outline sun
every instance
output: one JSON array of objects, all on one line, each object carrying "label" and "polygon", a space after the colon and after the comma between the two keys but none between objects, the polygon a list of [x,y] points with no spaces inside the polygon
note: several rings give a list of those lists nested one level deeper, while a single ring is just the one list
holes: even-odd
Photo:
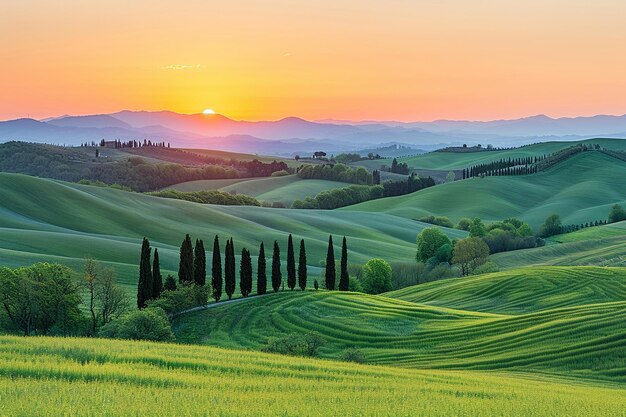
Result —
[{"label": "sun", "polygon": [[215,113],[215,111],[211,109],[206,108],[208,109],[203,110],[203,114],[206,115],[214,115]]}]

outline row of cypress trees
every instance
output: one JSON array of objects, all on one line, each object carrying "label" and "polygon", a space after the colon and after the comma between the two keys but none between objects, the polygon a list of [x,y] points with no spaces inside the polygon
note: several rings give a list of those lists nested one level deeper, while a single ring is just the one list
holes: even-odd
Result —
[{"label": "row of cypress trees", "polygon": [[[216,302],[221,299],[224,291],[230,301],[236,289],[236,267],[234,242],[232,238],[227,240],[224,256],[224,267],[222,272],[222,259],[218,235],[214,239],[211,274],[212,295]],[[196,239],[195,248],[192,244],[191,238],[188,233],[181,244],[178,276],[180,285],[206,285],[206,255],[203,240]],[[148,239],[144,237],[141,252],[137,304],[139,308],[144,308],[148,300],[159,298],[163,285],[160,269],[158,250],[154,249],[154,259],[151,264],[151,249]],[[296,270],[295,253],[292,234],[288,236],[287,259],[287,287],[292,290],[297,286],[303,291],[307,285],[307,259],[304,239],[300,241],[298,265]],[[239,285],[242,296],[247,298],[252,292],[252,262],[250,250],[242,248],[239,272]],[[281,268],[280,248],[277,241],[274,240],[271,270],[271,288],[275,293],[284,286]],[[257,295],[267,294],[267,270],[264,242],[260,243],[257,267]],[[336,281],[335,257],[332,235],[330,235],[326,260],[325,285],[327,289],[334,290]],[[347,291],[349,286],[347,241],[344,235],[343,239],[340,265],[339,290]]]}]

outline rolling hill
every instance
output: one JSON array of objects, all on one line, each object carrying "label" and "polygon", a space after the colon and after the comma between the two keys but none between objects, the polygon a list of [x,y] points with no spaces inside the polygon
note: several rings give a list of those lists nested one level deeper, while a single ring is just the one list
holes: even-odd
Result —
[{"label": "rolling hill", "polygon": [[340,209],[344,211],[359,211],[380,212],[411,219],[416,219],[430,214],[449,217],[454,223],[463,217],[479,217],[487,221],[501,220],[508,217],[518,217],[536,228],[550,215],[554,213],[559,214],[565,224],[578,224],[606,218],[611,206],[616,203],[626,204],[626,175],[618,175],[626,172],[626,164],[622,161],[599,152],[583,152],[545,171],[533,175],[475,178],[452,182],[429,188],[407,195],[379,200],[374,200]]},{"label": "rolling hill", "polygon": [[418,370],[356,364],[205,347],[158,343],[89,339],[0,336],[0,413],[8,415],[88,415],[92,416],[133,415],[169,416],[174,415],[208,415],[232,416],[283,415],[316,416],[411,415],[479,417],[496,416],[544,416],[599,417],[621,415],[626,397],[623,387],[535,375],[468,371]]}]

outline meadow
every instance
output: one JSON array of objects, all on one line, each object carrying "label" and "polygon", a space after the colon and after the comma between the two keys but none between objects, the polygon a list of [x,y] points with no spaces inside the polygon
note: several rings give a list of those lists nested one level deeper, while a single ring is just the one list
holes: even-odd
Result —
[{"label": "meadow", "polygon": [[311,359],[207,347],[145,342],[61,338],[0,336],[0,414],[14,416],[37,415],[88,415],[97,416],[118,415],[185,416],[208,415],[233,416],[273,415],[294,416],[357,416],[414,415],[483,417],[492,416],[546,416],[567,415],[572,417],[623,416],[626,390],[613,384],[555,378],[536,374],[472,371],[418,370]]}]

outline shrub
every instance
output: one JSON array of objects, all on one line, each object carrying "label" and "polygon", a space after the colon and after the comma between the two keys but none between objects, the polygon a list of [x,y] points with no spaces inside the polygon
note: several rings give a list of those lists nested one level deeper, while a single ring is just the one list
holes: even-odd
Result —
[{"label": "shrub", "polygon": [[208,304],[209,286],[200,286],[193,284],[189,285],[184,285],[175,290],[167,290],[162,292],[160,298],[148,301],[148,306],[161,309],[169,316],[173,315],[179,312],[194,307]]},{"label": "shrub", "polygon": [[375,258],[368,261],[363,268],[363,274],[362,283],[364,291],[370,294],[378,294],[392,290],[392,270],[389,264],[384,260],[379,258]]},{"label": "shrub", "polygon": [[271,177],[280,177],[289,175],[289,172],[285,170],[278,170],[280,171],[276,171],[271,174]]},{"label": "shrub", "polygon": [[120,318],[107,324],[100,329],[99,333],[100,337],[123,339],[159,341],[173,341],[175,338],[165,312],[159,308],[146,308],[128,313]]},{"label": "shrub", "polygon": [[423,230],[418,235],[416,240],[417,246],[417,261],[426,261],[430,258],[434,257],[441,246],[451,243],[448,237],[436,227],[431,227]]},{"label": "shrub", "polygon": [[469,231],[470,223],[471,225],[471,220],[467,218],[461,218],[456,226],[456,228],[460,230]]},{"label": "shrub", "polygon": [[341,354],[340,359],[343,361],[359,363],[365,363],[367,359],[365,355],[359,349],[355,348],[350,348],[346,350]]},{"label": "shrub", "polygon": [[438,216],[436,217],[432,215],[428,216],[426,216],[419,219],[418,220],[418,221],[432,224],[444,227],[453,228],[454,226],[452,222],[446,217],[442,216]]},{"label": "shrub", "polygon": [[613,223],[621,221],[626,220],[626,211],[623,207],[618,204],[615,204],[611,209],[608,218],[609,223]]},{"label": "shrub", "polygon": [[317,356],[319,347],[323,345],[323,340],[317,332],[308,332],[310,333],[302,334],[294,333],[277,337],[270,337],[266,345],[263,349],[264,352],[298,356],[304,356],[313,357]]},{"label": "shrub", "polygon": [[349,283],[348,290],[352,292],[364,292],[364,290],[362,285],[359,279],[353,276],[349,276]]}]

